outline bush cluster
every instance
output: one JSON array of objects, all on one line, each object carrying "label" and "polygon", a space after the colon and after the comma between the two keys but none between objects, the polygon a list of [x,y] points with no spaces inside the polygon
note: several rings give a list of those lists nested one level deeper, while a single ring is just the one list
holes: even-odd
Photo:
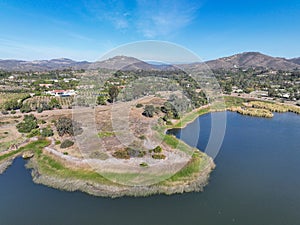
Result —
[{"label": "bush cluster", "polygon": [[68,139],[65,140],[61,143],[60,148],[66,148],[70,147],[74,145],[74,142]]}]

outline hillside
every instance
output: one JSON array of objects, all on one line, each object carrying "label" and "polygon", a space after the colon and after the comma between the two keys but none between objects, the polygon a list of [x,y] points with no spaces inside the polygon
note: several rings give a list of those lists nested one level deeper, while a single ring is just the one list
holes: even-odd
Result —
[{"label": "hillside", "polygon": [[57,70],[61,70],[70,68],[77,69],[83,69],[88,68],[88,67],[90,63],[86,61],[78,62],[71,60],[72,59],[60,58],[62,59],[41,60],[30,61],[14,60],[0,60],[0,68],[1,70],[12,71],[40,71]]},{"label": "hillside", "polygon": [[[99,68],[117,70],[175,70],[176,67],[171,65],[157,65],[148,63],[133,57],[123,56],[117,56],[101,61],[91,62],[83,61],[79,62],[64,58],[60,59],[30,61],[14,60],[0,60],[0,70],[13,71],[44,71],[70,69],[101,69]],[[270,56],[257,52],[246,52],[230,56],[208,61],[204,63],[197,63],[178,65],[182,68],[207,68],[207,66],[211,69],[227,69],[241,68],[245,69],[252,68],[262,68],[280,70],[289,70],[300,69],[300,58],[288,59]]]},{"label": "hillside", "polygon": [[295,58],[287,60],[289,61],[296,64],[300,65],[300,56],[299,58]]},{"label": "hillside", "polygon": [[244,53],[238,54],[231,56],[205,62],[212,69],[218,69],[222,68],[223,69],[242,68],[246,69],[251,68],[266,68],[278,70],[292,70],[300,67],[299,66],[299,65],[294,63],[293,61],[290,61],[284,58],[273,57],[259,53],[260,52],[248,52]]}]

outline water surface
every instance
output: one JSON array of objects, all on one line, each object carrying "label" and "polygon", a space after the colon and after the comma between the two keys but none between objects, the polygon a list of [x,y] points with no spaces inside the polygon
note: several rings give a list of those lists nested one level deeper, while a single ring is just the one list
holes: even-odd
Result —
[{"label": "water surface", "polygon": [[[278,114],[272,119],[266,119],[242,116],[235,113],[227,112],[227,128],[224,141],[216,160],[217,168],[212,174],[209,184],[203,193],[190,193],[181,195],[165,196],[155,196],[144,198],[128,198],[112,199],[95,197],[79,192],[71,193],[57,190],[33,183],[29,171],[24,168],[25,162],[20,158],[16,159],[14,163],[0,178],[0,225],[99,225],[133,225],[137,224],[150,225],[225,225],[229,224],[258,225],[292,225],[300,223],[300,178],[300,116],[290,113]],[[194,135],[194,127],[200,122],[200,137],[196,147],[205,150],[210,132],[210,114],[206,114],[184,129],[182,138],[189,143],[189,137]],[[171,132],[180,137],[180,130],[174,130]]]}]

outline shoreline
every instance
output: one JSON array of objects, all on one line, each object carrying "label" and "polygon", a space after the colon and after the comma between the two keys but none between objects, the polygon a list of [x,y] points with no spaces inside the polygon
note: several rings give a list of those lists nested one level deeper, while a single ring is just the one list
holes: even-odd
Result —
[{"label": "shoreline", "polygon": [[[170,129],[181,129],[185,127],[196,119],[205,114],[220,111],[233,111],[239,113],[237,110],[233,110],[233,106],[226,105],[226,108],[213,108],[209,105],[205,105],[188,113],[177,123],[173,125],[158,127],[158,134],[162,133],[173,140],[176,139],[176,144],[181,146],[181,151],[189,150],[193,150],[192,158],[187,165],[177,172],[174,177],[188,167],[190,162],[193,163],[195,151],[200,153],[195,156],[198,167],[197,171],[176,179],[172,180],[173,175],[165,180],[161,182],[151,185],[139,186],[121,185],[113,182],[98,174],[92,171],[87,171],[83,168],[72,169],[67,165],[54,157],[43,152],[43,149],[51,143],[46,140],[35,140],[13,152],[7,153],[8,157],[0,160],[0,174],[4,172],[13,162],[15,158],[28,151],[35,151],[35,156],[28,161],[26,165],[26,169],[31,169],[32,178],[35,183],[66,191],[81,191],[96,196],[116,198],[117,197],[130,196],[141,197],[158,194],[164,194],[168,195],[189,192],[198,192],[203,191],[204,187],[208,184],[211,172],[215,169],[216,166],[212,158],[199,150],[194,149],[181,140],[171,135],[166,135],[166,131]],[[288,107],[283,104],[263,102],[260,103],[263,110],[271,106],[277,106]],[[68,172],[60,174],[54,169],[47,165],[52,160],[56,166]],[[236,104],[241,108],[239,99]],[[287,111],[279,111],[282,112],[288,112],[289,108],[283,108]],[[296,107],[296,114],[300,108]],[[171,146],[165,139],[164,142]],[[43,157],[39,158],[41,154]],[[38,143],[36,147],[35,143]]]},{"label": "shoreline", "polygon": [[177,185],[172,185],[156,184],[148,186],[135,186],[113,185],[103,184],[95,182],[78,179],[70,178],[62,178],[62,177],[44,174],[39,173],[36,162],[31,159],[26,167],[32,170],[31,175],[32,173],[33,182],[37,184],[42,184],[47,186],[53,188],[65,191],[73,192],[78,191],[86,193],[95,196],[100,197],[104,197],[115,198],[128,196],[135,197],[144,197],[152,195],[161,194],[169,195],[176,194],[181,194],[187,192],[201,192],[208,183],[210,174],[215,167],[214,161],[210,158],[207,165],[195,178]]},{"label": "shoreline", "polygon": [[0,162],[0,175],[2,175],[13,163],[15,158],[11,158],[13,159],[9,159],[2,161],[4,162]]}]

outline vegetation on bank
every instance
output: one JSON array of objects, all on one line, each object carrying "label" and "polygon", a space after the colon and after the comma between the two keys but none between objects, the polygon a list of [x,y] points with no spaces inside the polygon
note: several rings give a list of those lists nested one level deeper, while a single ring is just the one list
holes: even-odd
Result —
[{"label": "vegetation on bank", "polygon": [[[74,179],[79,179],[79,180],[95,182],[107,185],[118,185],[118,184],[111,182],[113,181],[108,180],[102,176],[98,173],[93,171],[81,169],[77,169],[69,168],[67,167],[57,160],[56,160],[50,156],[46,155],[42,153],[42,148],[38,149],[37,153],[34,159],[35,163],[34,167],[36,166],[37,171],[42,174],[49,175],[55,177]],[[31,167],[30,163],[28,167]]]},{"label": "vegetation on bank", "polygon": [[227,108],[242,106],[243,104],[243,103],[247,102],[247,100],[243,98],[236,97],[230,96],[224,96],[224,98],[225,104]]},{"label": "vegetation on bank", "polygon": [[268,102],[254,101],[252,101],[248,103],[249,107],[256,108],[264,109],[268,110],[272,112],[284,113],[285,112],[293,112],[299,114],[300,114],[300,107],[295,106],[291,105],[283,104]]},{"label": "vegetation on bank", "polygon": [[[35,161],[31,166],[29,163],[29,167],[32,167],[42,174],[63,178],[78,179],[80,180],[94,182],[106,185],[120,186],[120,184],[114,182],[104,177],[112,178],[121,176],[122,180],[126,179],[130,180],[130,176],[131,177],[141,176],[138,174],[124,173],[106,174],[103,176],[96,172],[90,170],[78,169],[71,168],[67,167],[62,163],[55,159],[49,155],[43,153],[43,148],[50,144],[50,142],[46,140],[39,140],[29,144],[20,151],[30,150],[34,151],[35,155],[33,159]],[[204,154],[199,152],[195,152],[190,162],[181,170],[173,176],[162,182],[156,185],[163,185],[171,186],[174,181],[174,185],[178,184],[178,182],[185,182],[194,179],[196,175],[199,175],[203,168],[208,165],[207,156],[204,156]],[[143,167],[148,167],[148,163],[141,163],[140,166]],[[145,176],[149,176],[146,173]]]},{"label": "vegetation on bank", "polygon": [[210,109],[208,108],[202,108],[202,109],[194,111],[191,112],[187,114],[181,119],[180,120],[179,122],[174,125],[171,125],[168,127],[169,129],[174,128],[181,128],[185,126],[187,124],[193,121],[198,117],[202,115],[210,112]]},{"label": "vegetation on bank", "polygon": [[167,185],[172,185],[172,182],[183,182],[187,181],[196,176],[199,176],[199,173],[207,166],[209,166],[209,157],[199,151],[195,151],[193,155],[192,154],[192,159],[188,162],[186,166],[179,171],[174,175],[166,180],[162,182],[162,184]]},{"label": "vegetation on bank", "polygon": [[273,113],[268,110],[264,109],[256,108],[245,108],[239,107],[232,111],[235,111],[240,114],[250,116],[260,117],[271,118],[274,116]]},{"label": "vegetation on bank", "polygon": [[30,143],[18,149],[2,155],[0,157],[0,161],[13,157],[17,156],[18,155],[23,152],[28,151],[38,152],[39,151],[50,144],[49,140],[41,139],[40,140],[33,142]]}]

